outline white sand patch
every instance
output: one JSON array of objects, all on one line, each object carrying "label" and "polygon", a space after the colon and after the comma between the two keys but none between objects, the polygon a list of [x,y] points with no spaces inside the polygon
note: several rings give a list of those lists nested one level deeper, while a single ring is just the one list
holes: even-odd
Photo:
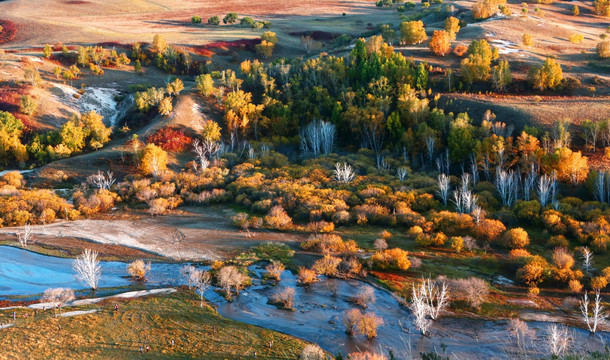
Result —
[{"label": "white sand patch", "polygon": [[74,316],[90,314],[95,313],[99,311],[99,309],[91,309],[93,310],[79,311],[74,311],[62,313],[60,316],[65,317],[70,317]]},{"label": "white sand patch", "polygon": [[104,117],[104,121],[111,126],[114,126],[119,119],[124,115],[131,105],[133,96],[129,96],[119,103],[115,99],[121,94],[118,90],[110,88],[87,87],[81,96],[74,87],[63,84],[53,83],[54,86],[62,91],[62,96],[57,97],[59,101],[73,108],[80,113],[86,113],[94,110]]},{"label": "white sand patch", "polygon": [[492,45],[498,49],[498,53],[501,54],[507,54],[518,53],[522,51],[518,48],[514,48],[518,45],[515,43],[510,41],[497,39],[493,39],[495,40],[491,40]]}]

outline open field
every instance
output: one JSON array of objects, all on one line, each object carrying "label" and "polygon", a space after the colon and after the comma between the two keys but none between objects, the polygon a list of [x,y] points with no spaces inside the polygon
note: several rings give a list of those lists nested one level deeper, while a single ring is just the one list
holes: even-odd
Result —
[{"label": "open field", "polygon": [[[39,312],[35,317],[32,309],[17,309],[18,319],[13,327],[1,330],[0,343],[1,348],[0,359],[65,359],[78,357],[84,359],[120,359],[133,358],[164,359],[168,358],[181,359],[241,359],[254,356],[255,351],[258,359],[294,359],[296,354],[305,346],[304,342],[286,335],[226,319],[217,314],[209,305],[200,309],[198,297],[183,290],[177,293],[137,299],[118,300],[114,299],[100,304],[78,307],[82,310],[98,309],[95,313],[56,318],[51,311]],[[0,322],[5,323],[12,317],[12,311],[0,311]],[[140,347],[150,346],[150,352],[139,353]],[[119,311],[114,311],[114,304],[119,304]],[[64,312],[75,311],[71,307]],[[275,346],[268,348],[271,341]]]},{"label": "open field", "polygon": [[[80,244],[91,242],[109,246],[120,255],[128,258],[149,253],[175,260],[214,260],[230,258],[255,245],[264,242],[295,242],[305,239],[303,235],[261,231],[253,231],[251,237],[232,226],[230,220],[235,212],[229,208],[215,206],[203,208],[185,208],[171,215],[156,217],[143,216],[135,219],[118,219],[80,220],[33,227],[33,232],[36,244],[70,249],[73,245],[73,239],[86,240]],[[20,229],[10,228],[0,228],[0,234],[15,234]],[[103,247],[98,250],[103,257],[112,253]],[[176,237],[176,232],[183,236]]]}]

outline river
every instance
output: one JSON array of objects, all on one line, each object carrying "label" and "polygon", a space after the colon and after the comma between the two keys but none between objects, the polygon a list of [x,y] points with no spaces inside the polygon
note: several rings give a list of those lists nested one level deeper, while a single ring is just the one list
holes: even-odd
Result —
[{"label": "river", "polygon": [[[373,350],[386,353],[391,349],[398,359],[419,358],[420,352],[445,352],[452,359],[496,359],[529,358],[550,357],[546,337],[550,323],[530,321],[526,323],[533,332],[520,355],[515,353],[516,343],[508,327],[508,322],[503,320],[493,321],[451,317],[443,317],[433,323],[430,337],[422,337],[412,324],[410,311],[398,302],[388,291],[373,287],[376,301],[368,304],[367,310],[383,318],[384,324],[378,328],[378,337],[372,340],[347,335],[342,321],[343,313],[354,306],[349,299],[362,289],[372,285],[356,280],[324,279],[308,287],[298,286],[296,278],[290,271],[284,271],[279,285],[275,286],[263,280],[264,269],[257,265],[249,267],[254,283],[231,302],[226,301],[213,287],[204,294],[208,300],[217,307],[219,313],[225,317],[282,332],[316,343],[332,353],[340,352],[344,355],[352,351]],[[0,246],[0,299],[20,295],[34,297],[50,287],[69,287],[75,289],[87,288],[74,278],[71,259],[58,258],[37,254],[19,248]],[[603,351],[606,343],[610,343],[610,333],[602,332],[592,335],[582,329],[568,328],[573,351]],[[173,286],[183,283],[179,274],[180,264],[153,263],[146,283],[146,287]],[[102,276],[99,288],[118,287],[127,287],[134,283],[126,277],[126,262],[102,262]],[[269,296],[280,287],[293,286],[296,290],[295,302],[296,311],[286,311],[267,303]]]}]

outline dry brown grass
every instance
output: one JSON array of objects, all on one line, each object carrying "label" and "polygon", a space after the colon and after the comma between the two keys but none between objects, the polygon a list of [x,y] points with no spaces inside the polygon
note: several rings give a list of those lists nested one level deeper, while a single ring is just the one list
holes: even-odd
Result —
[{"label": "dry brown grass", "polygon": [[[102,305],[98,313],[62,318],[54,318],[51,312],[41,312],[34,318],[32,310],[27,310],[28,318],[24,318],[24,311],[19,309],[17,322],[14,327],[2,330],[0,338],[0,359],[128,359],[143,356],[156,359],[169,358],[241,359],[254,356],[255,350],[259,359],[295,359],[306,344],[302,341],[283,334],[223,318],[209,307],[200,308],[198,298],[190,293],[180,292],[172,295],[129,300],[120,303],[118,312],[113,310],[114,302]],[[0,322],[7,323],[13,311],[1,311]],[[149,345],[151,350],[143,355],[139,355],[139,347]],[[271,342],[275,343],[272,349],[267,345]],[[175,342],[172,348],[171,340]]]}]

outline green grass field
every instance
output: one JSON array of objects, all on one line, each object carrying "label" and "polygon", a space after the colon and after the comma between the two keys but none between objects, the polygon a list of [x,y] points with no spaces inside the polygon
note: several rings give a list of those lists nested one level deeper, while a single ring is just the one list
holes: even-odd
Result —
[{"label": "green grass field", "polygon": [[[155,359],[236,359],[253,358],[256,350],[257,359],[295,359],[307,343],[287,335],[227,319],[219,315],[209,306],[199,307],[198,296],[185,290],[169,295],[120,301],[118,312],[114,311],[114,301],[80,308],[65,308],[63,312],[99,308],[98,313],[55,318],[52,311],[39,312],[35,318],[32,310],[17,309],[17,320],[14,327],[0,330],[0,359],[132,359],[136,358]],[[13,310],[0,311],[0,323],[6,324],[11,321]],[[140,355],[139,349],[148,345],[151,350]],[[269,348],[270,341],[274,345]]]}]

